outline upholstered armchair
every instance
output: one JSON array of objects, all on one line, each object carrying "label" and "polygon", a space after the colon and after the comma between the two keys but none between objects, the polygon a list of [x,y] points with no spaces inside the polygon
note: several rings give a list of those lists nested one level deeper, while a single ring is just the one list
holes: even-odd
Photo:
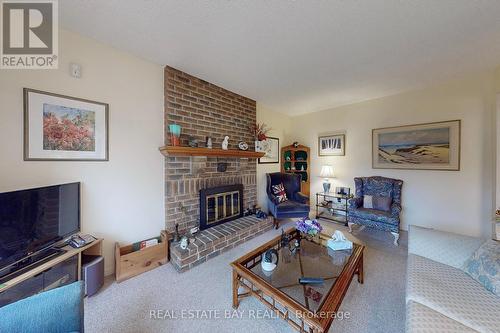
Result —
[{"label": "upholstered armchair", "polygon": [[[309,198],[301,193],[300,194],[301,184],[301,176],[297,174],[291,174],[278,172],[276,173],[267,173],[267,185],[266,189],[268,198],[268,206],[269,212],[273,217],[276,230],[279,226],[278,219],[285,218],[301,218],[309,216],[310,208],[309,203],[308,205]],[[283,202],[280,202],[280,198],[273,193],[273,186],[278,185],[283,184],[286,194],[287,200]]]},{"label": "upholstered armchair", "polygon": [[355,184],[355,197],[349,200],[348,213],[348,221],[349,231],[352,232],[352,225],[356,224],[364,226],[372,227],[377,229],[391,232],[395,239],[393,244],[398,245],[401,205],[401,193],[403,182],[402,180],[388,178],[377,176],[372,177],[360,177],[354,178]]}]

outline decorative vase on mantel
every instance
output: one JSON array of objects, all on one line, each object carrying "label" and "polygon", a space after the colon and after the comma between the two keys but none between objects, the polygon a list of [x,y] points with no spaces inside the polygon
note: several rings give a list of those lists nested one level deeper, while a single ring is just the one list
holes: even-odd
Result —
[{"label": "decorative vase on mantel", "polygon": [[170,137],[171,145],[174,146],[180,146],[180,142],[181,126],[177,124],[171,124],[169,125]]},{"label": "decorative vase on mantel", "polygon": [[255,141],[255,151],[258,152],[267,152],[268,148],[269,148],[269,144],[266,140],[267,138],[267,134],[270,130],[267,126],[267,125],[263,123],[261,124],[257,123],[254,125],[250,126],[250,128],[254,135]]}]

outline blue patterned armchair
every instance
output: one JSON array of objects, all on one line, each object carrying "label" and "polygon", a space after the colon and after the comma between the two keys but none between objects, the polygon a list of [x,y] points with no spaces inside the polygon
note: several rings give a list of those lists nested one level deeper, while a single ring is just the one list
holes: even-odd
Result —
[{"label": "blue patterned armchair", "polygon": [[[391,232],[395,239],[394,244],[398,246],[401,205],[401,194],[403,182],[402,180],[388,178],[377,176],[372,177],[360,177],[354,178],[355,184],[355,197],[349,200],[348,213],[348,219],[349,231],[352,232],[352,225],[356,224],[375,228],[377,229]],[[372,198],[381,198],[391,205],[386,210],[382,210],[370,208],[364,208],[363,200],[365,195],[372,196]]]},{"label": "blue patterned armchair", "polygon": [[[276,172],[276,173],[267,173],[267,188],[266,188],[268,199],[268,206],[269,212],[274,218],[275,226],[276,230],[279,226],[278,219],[283,218],[301,218],[309,216],[310,207],[308,203],[309,198],[301,193],[300,194],[301,184],[301,176],[297,174],[292,174]],[[273,193],[272,186],[281,184],[279,183],[283,183],[288,200],[280,203],[278,198]]]}]

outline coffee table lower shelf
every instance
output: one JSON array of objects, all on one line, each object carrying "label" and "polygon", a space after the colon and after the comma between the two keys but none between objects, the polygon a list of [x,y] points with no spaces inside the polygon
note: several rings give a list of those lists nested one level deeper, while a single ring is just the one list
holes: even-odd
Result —
[{"label": "coffee table lower shelf", "polygon": [[[354,276],[357,275],[358,281],[362,285],[364,279],[363,266],[363,256],[364,246],[355,244],[351,255],[327,295],[318,311],[313,312],[279,289],[274,287],[251,270],[260,263],[264,252],[272,248],[278,249],[281,237],[279,236],[230,264],[233,268],[232,277],[232,294],[233,308],[237,309],[241,299],[252,296],[258,299],[279,317],[285,320],[296,330],[300,332],[320,333],[327,332],[336,316],[342,301]],[[292,228],[286,232],[295,238],[300,237],[299,232]],[[329,235],[320,235],[320,243],[324,246]]]}]

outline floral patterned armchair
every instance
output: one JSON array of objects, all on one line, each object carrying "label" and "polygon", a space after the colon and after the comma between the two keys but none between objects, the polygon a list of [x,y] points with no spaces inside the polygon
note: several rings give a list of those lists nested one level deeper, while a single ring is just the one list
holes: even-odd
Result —
[{"label": "floral patterned armchair", "polygon": [[[348,219],[349,231],[352,232],[352,225],[356,224],[375,228],[377,229],[391,232],[395,239],[393,244],[398,245],[401,206],[401,194],[403,182],[402,180],[387,178],[385,177],[376,176],[372,177],[360,177],[354,178],[355,184],[355,197],[349,200],[348,213]],[[363,200],[365,195],[376,197],[391,198],[390,205],[390,209],[387,211],[370,208],[364,208]]]}]

